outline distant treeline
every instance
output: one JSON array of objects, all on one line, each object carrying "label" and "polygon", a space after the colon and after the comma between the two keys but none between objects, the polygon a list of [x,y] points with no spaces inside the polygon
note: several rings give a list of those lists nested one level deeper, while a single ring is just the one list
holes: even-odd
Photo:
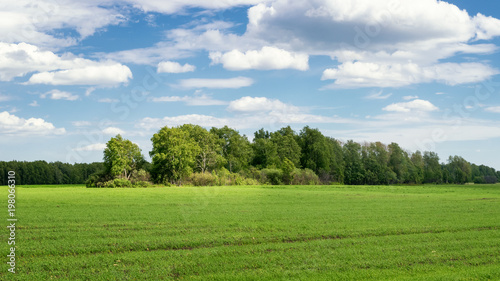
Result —
[{"label": "distant treeline", "polygon": [[150,181],[160,184],[192,185],[303,184],[327,184],[368,185],[443,183],[497,183],[500,179],[500,173],[491,167],[474,165],[459,156],[448,157],[447,163],[442,163],[435,152],[410,152],[403,149],[396,143],[386,145],[379,142],[361,144],[353,141],[344,142],[325,136],[318,130],[307,126],[297,133],[288,126],[274,132],[270,132],[263,129],[256,132],[252,141],[237,131],[228,127],[206,129],[197,125],[187,124],[176,127],[163,127],[151,138],[153,150],[149,152],[153,162],[144,166],[144,158],[138,146],[118,135],[109,141],[104,152],[104,173],[91,180],[88,185],[94,187],[108,187],[125,186],[139,182]]},{"label": "distant treeline", "polygon": [[153,162],[148,163],[137,145],[119,135],[110,139],[107,144],[103,157],[104,163],[81,164],[49,163],[44,161],[26,162],[0,162],[0,178],[2,185],[6,185],[8,171],[15,170],[17,184],[86,184],[93,187],[108,187],[137,185],[146,186],[151,182],[161,184],[221,185],[246,184],[325,184],[370,185],[440,183],[462,184],[471,182],[478,183],[496,183],[500,181],[500,172],[488,166],[471,164],[460,156],[450,156],[444,164],[435,152],[412,152],[402,149],[397,143],[385,144],[378,142],[370,143],[344,142],[325,136],[317,129],[313,129],[307,126],[297,133],[288,126],[274,132],[266,131],[262,129],[256,132],[252,141],[237,131],[228,127],[206,129],[196,125],[187,124],[177,127],[164,127],[152,137],[153,150],[149,153]]},{"label": "distant treeline", "polygon": [[90,175],[99,172],[103,170],[103,163],[79,164],[70,164],[59,162],[48,163],[45,161],[36,161],[32,162],[20,161],[14,161],[6,162],[0,161],[0,181],[1,185],[7,185],[8,175],[8,171],[15,171],[16,175],[15,177],[16,183],[20,185],[49,184],[84,184]]}]

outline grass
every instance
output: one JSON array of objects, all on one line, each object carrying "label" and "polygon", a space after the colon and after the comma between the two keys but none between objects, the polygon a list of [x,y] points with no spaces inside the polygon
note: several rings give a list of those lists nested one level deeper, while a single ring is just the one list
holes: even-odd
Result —
[{"label": "grass", "polygon": [[[17,191],[17,275],[8,274],[5,261],[0,274],[0,280],[300,280],[500,280],[500,185],[476,185],[471,186],[370,186],[348,187],[344,186],[230,187],[178,187],[139,189],[89,189],[78,187],[19,187]],[[0,241],[7,241],[8,232],[2,231]],[[4,258],[8,253],[8,246],[6,242],[2,249]],[[7,199],[7,188],[2,188],[1,196]]]}]

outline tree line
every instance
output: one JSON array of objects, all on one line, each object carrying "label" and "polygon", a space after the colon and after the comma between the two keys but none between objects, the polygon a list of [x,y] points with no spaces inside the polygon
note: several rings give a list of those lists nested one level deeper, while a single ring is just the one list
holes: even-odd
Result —
[{"label": "tree line", "polygon": [[9,171],[15,171],[16,175],[16,184],[33,185],[38,184],[42,185],[49,184],[84,184],[88,179],[90,175],[97,173],[103,170],[103,163],[92,163],[88,164],[84,163],[80,164],[72,164],[57,162],[48,163],[45,161],[35,161],[31,162],[23,161],[0,161],[0,181],[1,185],[7,185]]},{"label": "tree line", "polygon": [[118,135],[109,141],[104,152],[104,171],[90,178],[87,186],[106,187],[141,185],[146,185],[150,182],[161,184],[223,185],[228,184],[318,184],[379,185],[394,184],[451,183],[462,184],[470,182],[481,183],[497,183],[500,179],[500,172],[490,167],[472,164],[459,156],[448,157],[447,163],[441,163],[438,155],[434,152],[408,152],[395,143],[387,145],[377,142],[371,143],[343,142],[324,135],[318,130],[307,126],[297,133],[290,126],[271,132],[261,129],[254,133],[254,137],[251,142],[237,131],[228,127],[206,129],[198,125],[186,124],[178,127],[162,127],[151,139],[153,147],[150,153],[152,163],[146,162],[138,146]]},{"label": "tree line", "polygon": [[307,126],[297,133],[290,126],[271,132],[261,129],[255,132],[252,141],[237,131],[228,127],[206,129],[196,125],[186,124],[181,126],[161,128],[151,139],[153,148],[150,154],[152,161],[148,162],[137,145],[119,135],[110,139],[106,145],[102,163],[78,164],[70,164],[59,162],[36,161],[32,162],[20,161],[0,162],[0,183],[6,186],[8,171],[15,171],[17,184],[81,184],[86,183],[90,186],[108,187],[159,184],[225,185],[250,184],[329,184],[368,185],[442,183],[496,183],[500,181],[500,172],[488,166],[471,164],[460,156],[449,157],[444,164],[435,152],[409,152],[400,147],[397,143],[385,144],[378,142],[370,143],[344,142],[325,136],[318,130]]}]

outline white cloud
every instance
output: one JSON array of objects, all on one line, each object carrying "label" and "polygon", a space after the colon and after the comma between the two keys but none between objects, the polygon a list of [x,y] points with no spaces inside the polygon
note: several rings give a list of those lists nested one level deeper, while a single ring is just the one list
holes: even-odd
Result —
[{"label": "white cloud", "polygon": [[132,74],[129,68],[125,66],[112,61],[105,61],[99,62],[86,59],[67,53],[60,56],[52,52],[43,50],[36,46],[24,43],[14,44],[9,44],[0,42],[0,81],[10,81],[16,77],[21,77],[33,72],[39,72],[32,75],[27,84],[34,84],[71,85],[84,85],[113,86],[121,83],[125,83],[132,78]]},{"label": "white cloud", "polygon": [[194,124],[199,125],[203,127],[222,127],[226,125],[230,126],[234,123],[230,119],[224,118],[220,118],[212,116],[195,114],[191,114],[189,115],[185,115],[169,117],[159,118],[143,118],[135,127],[142,128],[148,130],[154,130],[159,129],[165,126],[177,126],[185,124]]},{"label": "white cloud", "polygon": [[76,127],[87,127],[91,125],[91,122],[87,121],[76,121],[72,122],[72,125]]},{"label": "white cloud", "polygon": [[445,63],[422,67],[414,63],[398,64],[383,64],[358,62],[348,62],[341,64],[337,69],[326,69],[323,73],[322,80],[337,80],[332,84],[325,87],[325,89],[336,88],[384,87],[401,87],[419,83],[441,82],[450,85],[454,85],[478,82],[485,80],[499,73],[498,70],[492,68],[486,65],[478,63]]},{"label": "white cloud", "polygon": [[193,96],[171,96],[155,97],[150,99],[150,101],[155,102],[184,102],[189,106],[207,106],[222,105],[226,105],[229,103],[228,102],[220,100],[216,100],[211,97],[210,95],[204,94],[197,94]]},{"label": "white cloud", "polygon": [[392,93],[391,93],[384,95],[382,90],[378,91],[380,92],[376,92],[369,95],[364,98],[369,99],[377,99],[381,100],[389,98],[391,95],[392,97]]},{"label": "white cloud", "polygon": [[122,83],[127,83],[132,77],[132,73],[128,67],[124,65],[116,63],[104,64],[87,66],[79,68],[49,72],[43,72],[35,74],[30,78],[27,84],[39,84],[62,85],[88,85],[111,86],[115,86]]},{"label": "white cloud", "polygon": [[276,99],[269,99],[265,97],[252,97],[246,96],[234,101],[229,102],[228,110],[233,112],[250,113],[270,111],[292,112],[296,112],[300,111],[298,107],[292,105],[288,105]]},{"label": "white cloud", "polygon": [[209,53],[213,64],[222,64],[225,69],[232,70],[242,70],[255,69],[262,70],[285,69],[295,69],[304,71],[309,69],[308,60],[309,58],[307,54],[299,53],[293,53],[274,47],[265,46],[260,50],[251,50],[244,53],[238,50],[234,50],[225,53],[215,52]]},{"label": "white cloud", "polygon": [[102,132],[107,135],[116,135],[120,134],[121,135],[125,133],[124,131],[118,128],[114,127],[109,127],[104,129],[103,128]]},{"label": "white cloud", "polygon": [[404,95],[403,100],[412,100],[417,99],[420,97],[416,96],[405,96]]},{"label": "white cloud", "polygon": [[94,87],[90,87],[88,88],[87,88],[85,92],[85,96],[89,96],[97,89]]},{"label": "white cloud", "polygon": [[130,3],[131,3],[135,6],[147,12],[158,12],[163,13],[170,14],[181,11],[186,8],[193,8],[216,9],[226,9],[239,6],[244,6],[256,4],[262,2],[262,0],[216,0],[212,1],[200,0],[171,0],[167,1],[149,0],[125,0]]},{"label": "white cloud", "polygon": [[29,104],[29,106],[36,107],[40,106],[36,100],[34,101],[33,102]]},{"label": "white cloud", "polygon": [[180,80],[179,84],[173,86],[175,86],[186,89],[191,89],[195,88],[200,89],[200,88],[219,89],[234,89],[251,86],[255,82],[251,78],[243,77],[238,77],[226,79],[199,79],[197,78]]},{"label": "white cloud", "polygon": [[49,98],[53,100],[63,100],[74,101],[79,99],[79,97],[78,95],[74,95],[68,92],[62,91],[55,89],[41,95],[41,98]]},{"label": "white cloud", "polygon": [[95,144],[91,144],[86,146],[75,148],[74,151],[102,151],[106,148],[106,144],[104,143],[97,143]]},{"label": "white cloud", "polygon": [[0,102],[3,102],[11,100],[13,98],[10,96],[0,94]]},{"label": "white cloud", "polygon": [[185,63],[187,64],[182,65],[177,62],[167,61],[163,62],[158,63],[157,71],[159,73],[182,73],[191,72],[195,71],[196,67],[192,65]]},{"label": "white cloud", "polygon": [[237,129],[260,128],[264,127],[269,128],[277,128],[291,124],[306,124],[308,125],[322,123],[350,123],[351,121],[342,118],[309,114],[306,109],[292,105],[284,103],[278,100],[268,99],[264,97],[246,97],[230,102],[227,109],[234,116],[218,117],[207,115],[194,114],[177,116],[172,116],[161,118],[144,118],[135,126],[149,130],[155,130],[165,126],[175,126],[189,123],[199,125],[205,127],[221,127],[226,125]]},{"label": "white cloud", "polygon": [[0,112],[0,131],[5,135],[60,135],[66,132],[64,128],[56,128],[53,124],[46,121],[40,118],[31,118],[27,119],[21,118],[4,111],[5,112]]},{"label": "white cloud", "polygon": [[100,99],[97,101],[100,103],[118,103],[119,101],[118,99],[104,98]]},{"label": "white cloud", "polygon": [[441,60],[451,58],[460,53],[471,54],[484,54],[493,52],[498,48],[492,44],[471,44],[474,40],[489,39],[500,35],[500,20],[482,15],[471,16],[464,10],[443,1],[407,1],[361,0],[354,4],[350,1],[336,0],[277,0],[254,6],[248,11],[249,21],[247,32],[241,37],[258,39],[283,49],[306,53],[310,55],[327,55],[341,62],[339,67],[326,70],[322,79],[336,79],[335,83],[324,88],[396,87],[433,82],[455,85],[483,81],[498,73],[484,62],[478,63],[440,63]]},{"label": "white cloud", "polygon": [[[78,1],[60,0],[56,1],[50,0],[21,0],[17,1],[2,1],[2,6],[0,10],[0,36],[3,42],[13,43],[24,42],[46,47],[55,48],[65,47],[76,44],[80,40],[94,34],[96,30],[111,25],[118,24],[124,20],[124,16],[109,7],[103,7],[104,1]],[[76,31],[80,35],[74,37],[70,36],[62,37],[56,30],[63,28],[68,28]]]},{"label": "white cloud", "polygon": [[485,108],[485,112],[486,111],[494,113],[500,113],[500,106],[496,106],[492,107],[489,107]]},{"label": "white cloud", "polygon": [[401,112],[409,112],[414,111],[421,112],[425,112],[436,111],[440,109],[438,108],[430,102],[425,100],[417,99],[409,102],[395,103],[394,103],[383,108],[384,111]]}]

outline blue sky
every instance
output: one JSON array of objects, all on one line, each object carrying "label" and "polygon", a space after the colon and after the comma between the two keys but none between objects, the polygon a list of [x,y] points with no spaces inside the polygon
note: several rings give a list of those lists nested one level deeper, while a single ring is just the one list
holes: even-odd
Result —
[{"label": "blue sky", "polygon": [[500,170],[500,9],[495,1],[427,1],[256,0],[170,1],[148,0],[91,0],[84,3],[61,0],[21,0],[0,6],[0,160],[38,160],[72,162],[101,161],[104,144],[118,133],[138,144],[146,156],[151,148],[150,137],[162,127],[193,123],[209,128],[227,125],[250,137],[261,127],[273,131],[288,125],[298,131],[306,125],[320,129],[324,134],[342,140],[396,142],[409,151],[436,151],[444,163],[449,155],[459,155],[474,163],[488,165]]}]

